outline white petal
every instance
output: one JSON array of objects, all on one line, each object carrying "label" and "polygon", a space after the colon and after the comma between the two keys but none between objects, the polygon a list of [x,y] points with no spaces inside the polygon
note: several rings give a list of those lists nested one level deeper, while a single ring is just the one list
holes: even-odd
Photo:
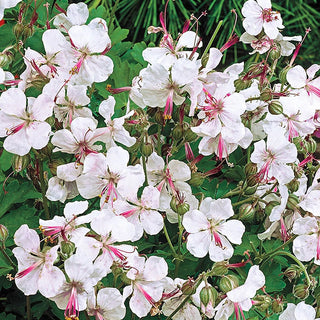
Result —
[{"label": "white petal", "polygon": [[230,220],[220,225],[218,231],[227,237],[229,241],[235,244],[241,244],[241,240],[244,232],[245,231],[245,227],[241,221],[235,220]]}]

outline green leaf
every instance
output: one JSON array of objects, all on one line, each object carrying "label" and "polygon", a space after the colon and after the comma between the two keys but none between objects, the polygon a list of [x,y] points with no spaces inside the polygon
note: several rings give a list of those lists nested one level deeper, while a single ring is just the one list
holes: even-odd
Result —
[{"label": "green leaf", "polygon": [[128,29],[122,29],[119,27],[118,26],[113,32],[109,34],[111,40],[112,46],[113,46],[118,43],[127,38],[129,31]]},{"label": "green leaf", "polygon": [[2,276],[8,274],[13,268],[4,257],[1,251],[0,253],[0,276]]},{"label": "green leaf", "polygon": [[8,170],[11,166],[11,160],[13,156],[13,154],[8,152],[5,150],[4,149],[0,157],[0,169],[4,171]]},{"label": "green leaf", "polygon": [[266,265],[262,270],[265,275],[266,279],[266,290],[268,293],[275,292],[280,292],[286,287],[286,283],[282,280],[283,276],[281,269],[281,266],[277,262],[267,263]]},{"label": "green leaf", "polygon": [[6,187],[6,194],[4,194],[4,192],[1,188],[0,193],[0,201],[1,205],[0,210],[0,218],[9,210],[12,205],[18,203],[22,203],[28,199],[35,199],[41,197],[41,194],[35,190],[32,184],[28,181],[24,182],[21,184],[16,180],[14,180],[9,183]]},{"label": "green leaf", "polygon": [[9,233],[9,237],[6,242],[6,246],[10,246],[14,244],[13,238],[14,234],[19,227],[24,224],[26,224],[31,228],[37,228],[39,225],[39,218],[35,215],[37,210],[33,207],[29,207],[26,205],[24,205],[15,210],[12,210],[7,214],[0,219],[0,223],[4,225],[8,228]]}]

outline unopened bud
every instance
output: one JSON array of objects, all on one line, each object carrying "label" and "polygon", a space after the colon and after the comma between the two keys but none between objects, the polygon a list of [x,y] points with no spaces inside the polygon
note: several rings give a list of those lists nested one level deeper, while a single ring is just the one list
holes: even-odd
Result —
[{"label": "unopened bud", "polygon": [[208,285],[204,287],[203,287],[200,292],[200,301],[204,304],[202,305],[206,306],[210,303],[213,305],[211,306],[215,306],[215,303],[218,297],[218,293],[216,289],[213,287],[209,285]]},{"label": "unopened bud", "polygon": [[172,131],[172,135],[175,140],[179,140],[182,139],[182,138],[184,134],[184,129],[182,124],[178,123],[173,129]]},{"label": "unopened bud", "polygon": [[[310,281],[310,289],[313,291],[317,286],[318,282],[315,277],[314,277],[310,275],[309,277]],[[305,281],[306,283],[306,278]]]},{"label": "unopened bud", "polygon": [[248,177],[247,176],[246,182],[249,187],[252,187],[257,185],[259,181],[258,177],[256,175],[252,175]]},{"label": "unopened bud", "polygon": [[279,74],[279,79],[281,83],[281,84],[285,84],[287,81],[287,74],[288,72],[291,68],[291,66],[287,66],[281,70]]},{"label": "unopened bud", "polygon": [[201,62],[202,67],[204,67],[205,68],[207,64],[209,58],[209,54],[207,54],[203,56],[202,55]]},{"label": "unopened bud", "polygon": [[13,28],[13,32],[16,38],[19,39],[22,35],[24,29],[24,25],[23,24],[18,22]]},{"label": "unopened bud", "polygon": [[280,58],[281,56],[281,49],[280,45],[275,43],[271,48],[269,53],[269,57],[271,60],[275,60]]},{"label": "unopened bud", "polygon": [[198,135],[194,132],[190,129],[192,128],[189,128],[185,130],[184,134],[184,138],[186,142],[191,142],[197,139],[198,137]]},{"label": "unopened bud", "polygon": [[26,39],[30,37],[34,34],[34,29],[33,25],[29,25],[29,24],[23,28],[22,35],[23,39]]},{"label": "unopened bud", "polygon": [[257,184],[256,186],[248,187],[245,188],[244,193],[246,195],[252,195],[256,192],[257,188]]},{"label": "unopened bud", "polygon": [[245,166],[245,174],[247,177],[253,175],[257,173],[257,164],[249,162]]},{"label": "unopened bud", "polygon": [[302,272],[300,267],[297,265],[291,265],[284,271],[284,275],[287,277],[290,282],[295,279],[299,278],[299,277],[301,273]]},{"label": "unopened bud", "polygon": [[284,308],[284,304],[282,300],[278,299],[274,299],[272,302],[272,303],[271,307],[273,312],[277,314],[281,313],[282,312]]},{"label": "unopened bud", "polygon": [[63,255],[67,257],[72,257],[70,256],[74,253],[75,249],[75,244],[73,242],[69,241],[61,241],[61,251]]},{"label": "unopened bud", "polygon": [[219,283],[219,288],[225,293],[226,293],[234,289],[239,286],[239,282],[238,278],[234,275],[230,274],[231,275],[222,276]]},{"label": "unopened bud", "polygon": [[27,154],[23,156],[15,155],[13,156],[12,161],[12,166],[13,170],[17,172],[21,172],[23,170],[30,164],[31,159],[29,154]]},{"label": "unopened bud", "polygon": [[184,215],[185,213],[189,211],[190,207],[191,206],[187,203],[183,201],[181,201],[175,197],[172,197],[171,201],[170,202],[170,206],[172,210],[180,215]]},{"label": "unopened bud", "polygon": [[196,291],[196,287],[194,286],[195,282],[193,279],[189,278],[186,282],[184,282],[181,288],[182,293],[185,295],[191,295],[195,293]]},{"label": "unopened bud", "polygon": [[152,154],[153,150],[153,145],[150,143],[141,143],[140,148],[141,154],[146,157],[148,157]]},{"label": "unopened bud", "polygon": [[294,296],[302,300],[305,300],[309,295],[309,286],[305,284],[298,284],[293,287],[293,292]]},{"label": "unopened bud", "polygon": [[307,145],[307,143],[303,138],[299,137],[295,137],[292,142],[294,143],[296,147],[298,152],[301,153],[305,153],[307,149],[306,143]]},{"label": "unopened bud", "polygon": [[196,187],[200,187],[203,183],[205,179],[205,175],[203,173],[199,172],[193,172],[195,173],[191,173],[191,179],[187,181],[189,185]]},{"label": "unopened bud", "polygon": [[270,88],[266,88],[261,92],[260,99],[263,101],[270,101],[272,98],[272,90]]},{"label": "unopened bud", "polygon": [[295,194],[290,194],[288,198],[288,199],[287,203],[286,208],[290,210],[294,210],[296,209],[298,204],[299,204],[299,200],[298,196],[294,195]]},{"label": "unopened bud", "polygon": [[277,115],[282,114],[283,110],[283,108],[280,102],[275,100],[273,101],[271,101],[268,105],[268,111],[273,115]]},{"label": "unopened bud", "polygon": [[299,189],[300,183],[298,179],[294,178],[292,181],[287,184],[288,190],[292,192],[296,192]]},{"label": "unopened bud", "polygon": [[256,212],[255,206],[251,205],[253,204],[246,203],[246,204],[241,205],[239,209],[239,220],[243,221],[244,222],[253,222],[255,217],[255,210]]},{"label": "unopened bud", "polygon": [[272,302],[270,297],[265,295],[258,295],[253,298],[254,303],[254,306],[259,310],[263,312],[264,312],[268,309]]},{"label": "unopened bud", "polygon": [[212,275],[215,276],[221,276],[225,275],[228,271],[228,262],[224,261],[220,261],[222,262],[216,262],[213,266],[212,271]]},{"label": "unopened bud", "polygon": [[158,109],[155,114],[154,118],[157,123],[161,125],[165,124],[164,123],[164,120],[163,111],[162,111],[159,109]]},{"label": "unopened bud", "polygon": [[241,78],[234,80],[234,85],[237,92],[244,90],[250,87],[252,83],[252,80],[245,80]]},{"label": "unopened bud", "polygon": [[6,240],[8,238],[9,232],[7,228],[3,225],[1,223],[0,228],[0,242],[3,244]]},{"label": "unopened bud", "polygon": [[10,59],[9,56],[4,53],[0,53],[0,68],[4,68],[6,66],[10,63]]},{"label": "unopened bud", "polygon": [[308,136],[308,140],[306,142],[306,149],[307,153],[312,154],[316,152],[317,147],[317,143],[313,138],[309,137]]}]

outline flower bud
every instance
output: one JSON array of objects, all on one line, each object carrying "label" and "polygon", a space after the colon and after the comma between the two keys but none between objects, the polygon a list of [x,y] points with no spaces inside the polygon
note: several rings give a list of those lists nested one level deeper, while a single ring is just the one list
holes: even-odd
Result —
[{"label": "flower bud", "polygon": [[249,187],[253,187],[257,185],[259,181],[257,180],[259,180],[257,176],[256,175],[252,175],[248,177],[247,176],[246,182]]},{"label": "flower bud", "polygon": [[245,174],[247,177],[253,175],[257,173],[257,164],[250,162],[245,165]]},{"label": "flower bud", "polygon": [[290,210],[294,210],[296,209],[298,204],[299,204],[299,200],[298,196],[294,195],[295,194],[290,194],[288,198],[288,199],[287,203],[286,208]]},{"label": "flower bud", "polygon": [[23,32],[24,28],[23,24],[18,22],[13,28],[13,32],[16,38],[19,39],[21,36]]},{"label": "flower bud", "polygon": [[256,207],[251,204],[247,203],[243,204],[242,204],[239,209],[239,220],[250,223],[254,221],[255,213],[256,209],[254,208]]},{"label": "flower bud", "polygon": [[266,205],[265,209],[265,213],[268,217],[270,215],[273,208],[281,204],[277,201],[271,201]]},{"label": "flower bud", "polygon": [[254,306],[261,311],[264,312],[268,309],[271,304],[271,298],[265,295],[258,295],[253,298],[254,303]]},{"label": "flower bud", "polygon": [[75,249],[75,244],[73,242],[69,241],[61,241],[61,251],[64,256],[68,258],[74,253]]},{"label": "flower bud", "polygon": [[231,290],[234,289],[239,286],[239,282],[238,278],[234,275],[230,274],[231,275],[222,276],[220,280],[219,285],[220,290],[226,293]]},{"label": "flower bud", "polygon": [[278,314],[282,312],[284,308],[284,304],[282,300],[280,299],[274,299],[272,302],[272,303],[271,307],[273,312]]},{"label": "flower bud", "polygon": [[298,179],[294,178],[292,181],[287,184],[288,190],[292,192],[296,192],[299,189],[300,183]]},{"label": "flower bud", "polygon": [[185,295],[191,295],[195,293],[196,291],[196,287],[194,286],[195,282],[192,278],[190,278],[185,282],[184,282],[181,288],[182,293]]},{"label": "flower bud", "polygon": [[132,280],[127,277],[126,272],[122,272],[120,276],[121,281],[126,285],[130,285]]},{"label": "flower bud", "polygon": [[26,39],[30,37],[34,34],[34,29],[33,25],[28,24],[28,25],[23,27],[22,34],[23,39]]},{"label": "flower bud", "polygon": [[204,67],[205,68],[209,59],[209,54],[208,53],[204,55],[203,55],[201,59],[201,63],[202,67]]},{"label": "flower bud", "polygon": [[198,137],[198,135],[194,132],[190,129],[192,128],[189,128],[185,130],[184,134],[184,138],[186,142],[191,142],[197,139]]},{"label": "flower bud", "polygon": [[228,262],[224,261],[220,261],[222,262],[218,262],[214,263],[212,270],[212,275],[215,276],[222,276],[228,272]]},{"label": "flower bud", "polygon": [[190,207],[191,206],[187,203],[176,198],[177,197],[172,197],[171,201],[170,202],[170,206],[172,210],[180,215],[184,215],[185,213],[189,211]]},{"label": "flower bud", "polygon": [[0,53],[0,68],[4,68],[6,66],[10,63],[10,59],[9,56],[4,53]]},{"label": "flower bud", "polygon": [[257,185],[250,187],[246,187],[244,191],[244,194],[247,195],[252,195],[256,192],[257,188]]},{"label": "flower bud", "polygon": [[[310,289],[313,291],[316,287],[317,289],[318,280],[317,282],[316,278],[310,275],[309,277],[310,279]],[[306,278],[305,281],[306,283]]]},{"label": "flower bud", "polygon": [[158,107],[158,109],[155,114],[154,118],[157,123],[161,125],[165,124],[164,123],[164,120],[163,111],[161,111]]},{"label": "flower bud", "polygon": [[277,115],[282,114],[283,110],[283,108],[280,102],[275,100],[273,101],[271,101],[268,105],[268,111],[273,115]]},{"label": "flower bud", "polygon": [[179,140],[182,139],[182,138],[184,134],[184,129],[182,124],[178,123],[173,129],[172,131],[172,135],[175,140]]},{"label": "flower bud", "polygon": [[307,149],[307,143],[303,138],[299,137],[295,137],[294,139],[293,137],[293,143],[294,143],[296,147],[298,152],[301,153],[305,153]]},{"label": "flower bud", "polygon": [[205,175],[203,173],[199,172],[193,172],[195,173],[191,173],[191,179],[187,181],[189,185],[196,187],[200,187],[203,183],[205,179]]},{"label": "flower bud", "polygon": [[57,167],[64,164],[64,161],[61,159],[54,159],[50,162],[49,162],[48,166],[52,175],[55,176],[57,175]]},{"label": "flower bud", "polygon": [[279,77],[281,84],[285,84],[287,81],[287,74],[288,72],[291,68],[291,66],[287,66],[281,70],[279,74]]},{"label": "flower bud", "polygon": [[294,296],[302,300],[305,300],[309,295],[309,286],[305,284],[298,284],[293,287],[293,292]]},{"label": "flower bud", "polygon": [[308,138],[306,142],[306,151],[311,154],[312,154],[316,151],[317,147],[317,143],[313,138],[309,137]]},{"label": "flower bud", "polygon": [[272,98],[272,90],[270,88],[267,88],[263,89],[263,90],[260,95],[260,99],[263,101],[270,101]]},{"label": "flower bud", "polygon": [[281,56],[281,49],[280,45],[275,43],[271,48],[269,52],[269,58],[273,61],[280,58]]},{"label": "flower bud", "polygon": [[141,154],[146,157],[148,157],[152,154],[153,150],[153,145],[150,143],[141,143],[140,148]]},{"label": "flower bud", "polygon": [[12,166],[13,170],[17,172],[21,172],[23,170],[30,164],[31,159],[29,154],[27,154],[23,156],[15,155],[13,156],[12,161]]},{"label": "flower bud", "polygon": [[297,265],[290,265],[284,272],[284,274],[288,279],[290,282],[295,279],[299,278],[302,271],[301,272],[301,268]]},{"label": "flower bud", "polygon": [[147,107],[147,114],[151,117],[155,116],[155,115],[157,111],[157,109],[153,107]]},{"label": "flower bud", "polygon": [[252,80],[245,80],[241,78],[234,80],[234,85],[236,89],[237,92],[244,90],[250,87],[252,83]]},{"label": "flower bud", "polygon": [[200,300],[202,304],[206,307],[210,302],[212,306],[215,306],[216,301],[218,297],[218,293],[216,289],[213,287],[209,285],[207,285],[201,289],[200,294]]},{"label": "flower bud", "polygon": [[0,241],[3,245],[4,243],[8,237],[9,233],[8,229],[4,226],[5,225],[0,224]]}]

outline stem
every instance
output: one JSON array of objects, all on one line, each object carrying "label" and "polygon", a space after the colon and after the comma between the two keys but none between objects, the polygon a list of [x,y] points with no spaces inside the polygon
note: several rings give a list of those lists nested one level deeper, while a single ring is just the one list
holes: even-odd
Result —
[{"label": "stem", "polygon": [[230,197],[236,195],[237,195],[242,192],[241,188],[239,186],[237,187],[231,191],[228,192],[221,197],[221,198],[225,198]]},{"label": "stem", "polygon": [[295,238],[297,238],[297,235],[296,235],[294,236],[293,236],[287,241],[280,246],[275,249],[272,251],[264,255],[265,258],[273,254],[282,249],[283,250],[285,246],[289,244],[294,241]]},{"label": "stem", "polygon": [[32,320],[31,308],[30,297],[31,296],[26,296],[26,300],[27,316],[27,320]]},{"label": "stem", "polygon": [[201,58],[205,56],[208,52],[211,47],[212,44],[223,23],[223,20],[220,20],[212,36],[211,37],[209,42],[206,48],[203,53]]},{"label": "stem", "polygon": [[84,312],[86,319],[86,320],[90,320],[90,318],[87,312],[88,311],[84,311]]},{"label": "stem", "polygon": [[10,265],[14,270],[16,270],[16,266],[15,264],[9,256],[5,251],[5,247],[2,245],[1,244],[0,249],[3,255],[6,259]]},{"label": "stem", "polygon": [[44,176],[43,161],[39,159],[40,183],[41,192],[42,196],[44,210],[45,212],[45,216],[48,221],[50,219],[50,215],[48,203],[46,196],[46,188]]},{"label": "stem", "polygon": [[232,203],[232,206],[237,206],[242,204],[245,203],[255,200],[255,197],[251,197],[234,203]]},{"label": "stem", "polygon": [[296,262],[303,271],[305,275],[308,287],[311,285],[311,281],[307,271],[304,265],[292,254],[288,252],[284,251],[279,251],[272,254],[261,264],[261,269],[265,263],[269,261],[272,257],[278,255],[287,256]]},{"label": "stem", "polygon": [[174,258],[178,257],[177,256],[177,254],[173,246],[170,238],[166,227],[165,222],[164,222],[163,226],[163,230],[168,243],[171,250],[173,254]]},{"label": "stem", "polygon": [[145,186],[148,186],[147,170],[146,165],[146,157],[144,156],[142,156],[142,160],[143,168],[145,176],[145,183],[144,181]]},{"label": "stem", "polygon": [[160,157],[161,155],[161,133],[162,129],[161,125],[158,125],[158,129],[157,133],[158,137],[157,142],[157,152]]}]

